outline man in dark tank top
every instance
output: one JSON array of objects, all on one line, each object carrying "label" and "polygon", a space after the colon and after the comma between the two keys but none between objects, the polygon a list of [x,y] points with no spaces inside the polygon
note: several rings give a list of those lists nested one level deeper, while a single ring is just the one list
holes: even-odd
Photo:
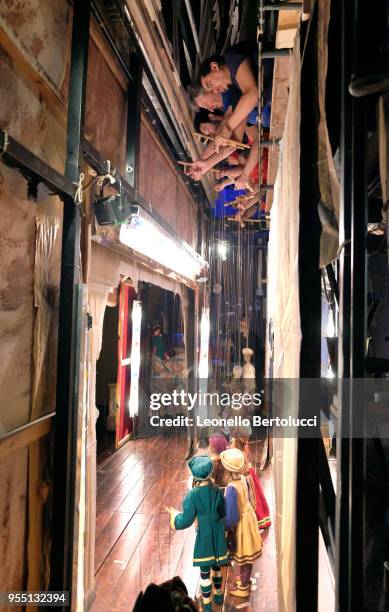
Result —
[{"label": "man in dark tank top", "polygon": [[[230,90],[233,97],[236,102],[233,107],[233,111],[220,136],[228,139],[233,131],[243,120],[255,125],[258,115],[258,50],[256,44],[251,42],[241,42],[229,49],[224,56],[213,56],[206,59],[200,68],[201,84],[206,91],[212,91],[223,95]],[[263,62],[263,106],[269,105],[271,98],[273,60],[266,58]]]}]

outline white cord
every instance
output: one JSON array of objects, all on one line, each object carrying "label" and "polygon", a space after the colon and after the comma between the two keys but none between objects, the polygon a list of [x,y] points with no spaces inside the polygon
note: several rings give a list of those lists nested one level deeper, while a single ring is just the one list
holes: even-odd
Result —
[{"label": "white cord", "polygon": [[84,177],[84,173],[80,172],[79,180],[76,192],[74,198],[75,203],[77,204],[81,204],[82,202],[83,185]]}]

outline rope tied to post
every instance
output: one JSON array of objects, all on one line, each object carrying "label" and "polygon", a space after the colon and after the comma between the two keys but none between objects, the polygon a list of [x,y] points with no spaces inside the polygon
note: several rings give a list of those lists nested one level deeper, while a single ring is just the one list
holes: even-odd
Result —
[{"label": "rope tied to post", "polygon": [[74,199],[75,203],[79,205],[82,204],[83,185],[84,179],[85,177],[83,172],[81,172],[79,176],[79,180],[76,192],[75,193]]}]

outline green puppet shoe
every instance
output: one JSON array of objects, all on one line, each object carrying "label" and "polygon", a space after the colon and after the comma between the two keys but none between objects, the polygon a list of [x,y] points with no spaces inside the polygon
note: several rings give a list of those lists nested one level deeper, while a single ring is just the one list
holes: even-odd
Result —
[{"label": "green puppet shoe", "polygon": [[223,592],[218,590],[214,592],[213,597],[214,604],[220,606],[223,604],[224,596]]}]

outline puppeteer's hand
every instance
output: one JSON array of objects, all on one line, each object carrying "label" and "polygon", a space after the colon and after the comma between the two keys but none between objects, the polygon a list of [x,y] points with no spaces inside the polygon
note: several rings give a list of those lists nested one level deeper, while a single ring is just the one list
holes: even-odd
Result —
[{"label": "puppeteer's hand", "polygon": [[208,164],[203,160],[198,159],[200,160],[198,160],[187,165],[187,169],[186,173],[190,176],[195,180],[200,180],[201,176],[207,172],[209,168],[208,169]]},{"label": "puppeteer's hand", "polygon": [[232,131],[226,123],[222,128],[219,133],[216,134],[214,144],[215,149],[216,153],[219,153],[221,147],[225,146],[229,146],[227,142],[225,142],[225,139],[229,139],[231,137]]},{"label": "puppeteer's hand", "polygon": [[215,185],[215,191],[219,192],[223,190],[227,185],[230,185],[234,183],[234,180],[227,177],[226,179],[219,183]]},{"label": "puppeteer's hand", "polygon": [[237,177],[235,181],[235,185],[236,189],[246,189],[250,191],[250,192],[254,192],[255,188],[254,181],[248,176],[243,173],[238,177]]}]

